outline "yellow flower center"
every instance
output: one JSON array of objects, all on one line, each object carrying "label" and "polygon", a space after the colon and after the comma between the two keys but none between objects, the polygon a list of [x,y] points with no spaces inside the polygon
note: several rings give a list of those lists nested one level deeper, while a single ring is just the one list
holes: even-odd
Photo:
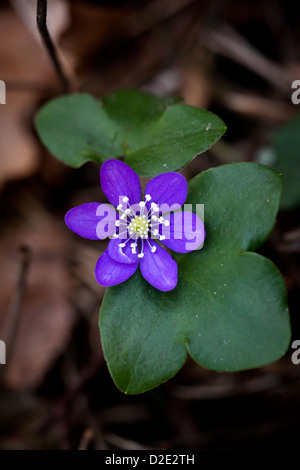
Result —
[{"label": "yellow flower center", "polygon": [[149,222],[145,215],[141,216],[137,216],[133,219],[131,221],[129,225],[128,226],[129,234],[131,235],[136,234],[141,238],[148,238]]}]

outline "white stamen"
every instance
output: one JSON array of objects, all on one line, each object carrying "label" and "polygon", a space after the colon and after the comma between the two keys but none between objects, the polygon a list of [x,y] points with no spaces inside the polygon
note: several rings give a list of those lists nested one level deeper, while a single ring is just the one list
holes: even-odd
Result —
[{"label": "white stamen", "polygon": [[117,206],[117,210],[120,211],[122,208],[123,207],[122,204],[120,204]]},{"label": "white stamen", "polygon": [[163,222],[165,226],[169,226],[170,224],[169,220],[166,220]]},{"label": "white stamen", "polygon": [[159,209],[156,203],[152,202],[151,205],[151,209],[152,207],[153,212],[158,212],[159,210]]},{"label": "white stamen", "polygon": [[[146,201],[150,201],[151,197],[150,195],[145,195],[145,201],[139,201],[140,215],[135,214],[129,203],[123,211],[124,204],[120,204],[117,208],[121,211],[120,218],[116,223],[116,227],[121,227],[127,231],[114,235],[115,238],[119,238],[122,243],[119,243],[119,249],[122,250],[130,240],[136,240],[135,242],[130,244],[132,254],[138,254],[139,259],[145,256],[143,249],[144,247],[144,243],[148,243],[151,250],[152,248],[148,239],[151,223],[150,225],[151,218],[157,227],[158,217],[152,215],[153,211],[159,213],[159,209],[158,205],[152,202],[150,210],[144,209],[146,205]],[[125,197],[122,199],[124,203],[128,203],[129,198]],[[138,247],[137,239],[141,240],[140,250]],[[159,235],[159,230],[156,229],[154,234]],[[126,242],[122,242],[122,239],[127,238]],[[156,249],[151,251],[156,252]],[[126,233],[126,236],[122,235]]]},{"label": "white stamen", "polygon": [[154,253],[155,253],[157,249],[156,246],[152,246],[151,248],[151,252]]},{"label": "white stamen", "polygon": [[162,216],[159,218],[159,223],[163,223],[164,219]]},{"label": "white stamen", "polygon": [[159,233],[157,229],[156,228],[153,232],[153,233],[155,236],[159,234],[157,233]]},{"label": "white stamen", "polygon": [[120,222],[118,219],[115,223],[115,226],[119,227],[120,226]]},{"label": "white stamen", "polygon": [[162,235],[158,238],[161,240],[165,240],[166,238],[166,236]]},{"label": "white stamen", "polygon": [[113,238],[119,238],[119,235],[115,233],[113,234]]}]

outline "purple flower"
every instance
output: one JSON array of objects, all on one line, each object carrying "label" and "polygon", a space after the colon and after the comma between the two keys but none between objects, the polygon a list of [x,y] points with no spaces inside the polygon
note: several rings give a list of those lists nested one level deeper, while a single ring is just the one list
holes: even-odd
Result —
[{"label": "purple flower", "polygon": [[102,166],[100,172],[100,180],[103,191],[111,204],[87,203],[71,209],[65,216],[65,222],[71,230],[82,237],[95,240],[110,237],[111,239],[106,250],[99,259],[96,265],[95,274],[98,283],[104,286],[111,286],[124,282],[134,274],[139,264],[143,277],[153,286],[162,291],[170,291],[176,287],[178,275],[177,263],[162,245],[176,252],[185,253],[196,249],[203,243],[205,235],[203,223],[197,215],[190,211],[178,211],[185,202],[187,195],[187,182],[181,174],[173,172],[161,174],[151,180],[146,187],[144,201],[141,197],[141,189],[138,175],[131,168],[121,161],[113,159],[105,162]]}]

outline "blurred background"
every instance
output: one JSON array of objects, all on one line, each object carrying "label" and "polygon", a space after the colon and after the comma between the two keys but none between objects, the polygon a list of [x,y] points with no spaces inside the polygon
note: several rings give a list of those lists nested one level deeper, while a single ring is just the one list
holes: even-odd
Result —
[{"label": "blurred background", "polygon": [[[0,1],[0,79],[6,83],[6,104],[0,104],[0,255],[0,339],[7,341],[7,365],[0,365],[0,449],[155,449],[178,450],[271,448],[278,446],[299,449],[300,391],[300,367],[291,362],[292,349],[278,362],[260,369],[231,374],[207,371],[189,359],[177,376],[159,388],[138,396],[126,396],[117,389],[110,377],[102,354],[98,328],[99,307],[105,290],[94,280],[94,265],[106,246],[105,242],[89,242],[71,233],[64,224],[64,214],[72,207],[85,202],[106,200],[99,186],[99,166],[89,162],[77,170],[68,168],[53,158],[40,143],[34,128],[34,117],[41,104],[63,93],[62,84],[36,28],[36,0]],[[286,152],[275,155],[272,141],[274,135],[295,118],[300,108],[291,102],[292,82],[300,78],[300,3],[277,0],[183,0],[117,1],[49,0],[47,22],[70,91],[85,91],[99,97],[122,88],[135,88],[161,95],[169,94],[182,96],[186,103],[213,111],[226,122],[228,129],[223,139],[203,155],[197,157],[182,171],[188,179],[200,171],[222,164],[237,161],[262,161],[283,171],[286,198],[271,236],[259,251],[273,260],[283,274],[288,290],[294,339],[300,339],[299,307],[300,303],[299,253],[300,249],[300,122],[286,138]]]}]

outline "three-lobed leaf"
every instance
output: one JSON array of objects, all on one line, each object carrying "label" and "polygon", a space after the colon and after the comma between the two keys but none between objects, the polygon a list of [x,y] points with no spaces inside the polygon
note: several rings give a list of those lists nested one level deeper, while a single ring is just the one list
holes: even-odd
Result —
[{"label": "three-lobed leaf", "polygon": [[89,160],[101,163],[110,158],[125,157],[125,162],[133,168],[140,176],[151,177],[164,172],[179,170],[187,164],[197,155],[205,151],[219,139],[226,130],[226,126],[220,118],[205,110],[186,105],[178,104],[178,98],[160,98],[153,95],[132,90],[123,90],[106,97],[99,101],[87,94],[74,94],[55,99],[45,105],[39,112],[36,119],[36,127],[42,141],[52,154],[68,165],[77,167]]},{"label": "three-lobed leaf", "polygon": [[257,247],[266,239],[274,224],[279,203],[282,184],[280,175],[275,170],[255,163],[240,163],[221,166],[204,172],[193,179],[189,184],[188,204],[204,204],[205,214],[206,239],[203,249],[184,255],[176,255],[179,269],[179,279],[177,287],[171,292],[163,293],[151,287],[138,272],[124,284],[107,289],[100,313],[100,328],[103,348],[110,372],[117,386],[125,393],[141,393],[157,386],[171,377],[182,367],[188,352],[196,362],[209,369],[221,371],[235,371],[258,367],[277,360],[285,353],[290,341],[290,328],[285,286],[278,269],[268,259],[248,251]]}]

